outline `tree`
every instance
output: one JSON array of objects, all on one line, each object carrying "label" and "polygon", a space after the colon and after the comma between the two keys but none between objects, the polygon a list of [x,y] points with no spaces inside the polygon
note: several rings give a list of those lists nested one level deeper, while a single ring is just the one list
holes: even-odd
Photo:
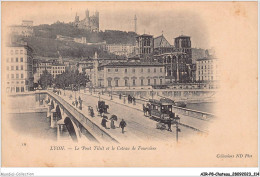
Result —
[{"label": "tree", "polygon": [[43,73],[40,78],[38,82],[39,84],[42,88],[42,89],[46,89],[48,86],[51,87],[53,82],[53,78],[51,74],[47,72],[49,71],[46,70],[44,71],[43,72]]},{"label": "tree", "polygon": [[87,82],[89,82],[89,80],[85,73],[79,73],[79,72],[77,69],[75,72],[71,71],[66,71],[63,73],[59,75],[57,75],[54,81],[55,86],[58,88],[65,89],[67,87],[75,86],[74,87],[74,89],[81,87],[79,86],[83,86],[85,87]]}]

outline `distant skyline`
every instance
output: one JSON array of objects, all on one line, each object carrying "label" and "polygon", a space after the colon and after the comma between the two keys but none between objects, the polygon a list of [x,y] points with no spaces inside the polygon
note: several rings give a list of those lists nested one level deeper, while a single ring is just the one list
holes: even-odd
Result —
[{"label": "distant skyline", "polygon": [[192,47],[197,48],[202,48],[206,49],[211,47],[208,43],[208,39],[207,30],[199,14],[190,10],[180,10],[176,6],[170,7],[161,6],[159,3],[157,7],[151,3],[146,8],[142,8],[142,6],[138,6],[139,2],[132,2],[125,6],[121,5],[125,3],[106,3],[106,7],[101,5],[105,2],[93,3],[74,3],[66,2],[54,3],[56,2],[36,4],[32,11],[29,2],[20,6],[18,5],[15,12],[6,12],[11,19],[8,25],[13,24],[21,24],[22,20],[33,20],[35,26],[42,24],[52,24],[58,21],[68,23],[74,21],[76,13],[77,13],[81,21],[81,19],[85,18],[85,10],[88,9],[91,15],[97,10],[99,13],[100,30],[104,31],[107,30],[134,31],[134,16],[137,15],[137,33],[142,34],[144,33],[153,35],[155,37],[159,36],[163,33],[167,40],[172,44],[174,44],[174,38],[180,35],[186,35],[191,36]]}]

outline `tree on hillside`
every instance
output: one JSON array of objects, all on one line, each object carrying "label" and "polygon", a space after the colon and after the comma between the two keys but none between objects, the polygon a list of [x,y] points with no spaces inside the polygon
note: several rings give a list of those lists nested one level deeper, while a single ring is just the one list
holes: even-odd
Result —
[{"label": "tree on hillside", "polygon": [[53,78],[51,74],[46,70],[44,71],[43,72],[43,73],[40,78],[38,82],[39,84],[42,88],[42,89],[46,89],[49,85],[49,87],[52,86],[53,80]]}]

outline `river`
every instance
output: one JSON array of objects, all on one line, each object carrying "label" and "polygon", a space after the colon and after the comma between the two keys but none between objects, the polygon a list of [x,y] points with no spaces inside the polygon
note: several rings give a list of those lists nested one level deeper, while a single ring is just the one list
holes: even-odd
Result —
[{"label": "river", "polygon": [[56,127],[55,129],[50,128],[50,119],[46,119],[47,113],[39,113],[35,112],[37,113],[22,113],[16,114],[18,113],[13,114],[9,114],[8,118],[9,117],[11,124],[13,127],[17,132],[29,137],[36,138],[41,138],[47,140],[56,140],[57,138],[57,131]]},{"label": "river", "polygon": [[210,113],[214,114],[214,107],[215,103],[211,102],[205,102],[201,103],[187,103],[187,104],[186,108],[199,111]]}]

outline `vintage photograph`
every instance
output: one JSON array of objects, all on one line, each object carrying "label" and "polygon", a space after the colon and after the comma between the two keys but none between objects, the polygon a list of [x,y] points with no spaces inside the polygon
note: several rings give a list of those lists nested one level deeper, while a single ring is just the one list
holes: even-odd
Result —
[{"label": "vintage photograph", "polygon": [[[225,32],[234,27],[219,25],[217,30],[213,24],[223,23],[225,17],[218,17],[214,15],[226,3],[200,2],[2,2],[2,9],[2,129],[2,163],[6,166],[43,166],[47,167],[70,166],[180,166],[198,166],[209,165],[226,166],[257,165],[257,127],[250,128],[255,134],[244,132],[247,138],[251,135],[252,143],[256,145],[245,151],[238,150],[216,150],[222,143],[217,137],[229,136],[234,128],[226,125],[240,124],[231,117],[221,106],[233,112],[234,106],[225,101],[229,95],[222,96],[228,90],[223,82],[234,83],[231,77],[225,78],[234,68],[226,70],[226,53],[241,52],[239,48],[232,48],[228,50],[217,50],[225,46],[220,43],[232,40],[228,35],[238,35]],[[221,10],[228,18],[230,10],[244,15],[251,19],[250,11],[257,13],[257,3],[227,3],[227,7]],[[249,109],[244,113],[254,117],[248,117],[249,121],[257,123],[257,102],[252,105],[256,112]],[[247,21],[251,24],[252,35],[257,35],[257,16],[252,15],[255,19]],[[237,153],[248,154],[248,161],[240,163],[235,160]],[[257,98],[257,80],[253,83],[248,80],[253,96]],[[257,43],[252,42],[252,52],[257,56]],[[241,68],[234,58],[230,58],[230,62],[234,60],[233,67]],[[194,162],[204,154],[204,162]],[[223,39],[218,38],[220,29],[223,30]],[[11,160],[14,154],[18,155],[18,161]],[[251,58],[252,62],[257,64],[257,57]],[[251,71],[257,73],[257,67]],[[212,155],[207,148],[213,150]],[[229,160],[221,163],[224,158]],[[237,17],[231,20],[241,20]]]}]

